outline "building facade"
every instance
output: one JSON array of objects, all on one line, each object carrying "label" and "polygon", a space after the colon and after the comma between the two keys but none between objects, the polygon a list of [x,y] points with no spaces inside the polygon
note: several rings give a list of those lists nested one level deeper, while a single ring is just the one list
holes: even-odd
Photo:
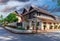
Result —
[{"label": "building facade", "polygon": [[[45,10],[41,8],[39,8],[35,6],[31,6],[28,10],[26,9],[23,10],[23,12],[20,17],[20,22],[22,21],[22,27],[24,27],[26,29],[37,30],[35,29],[40,30],[45,30],[56,29],[60,29],[60,24],[56,19],[56,17],[52,15],[48,12]],[[19,17],[17,18],[19,19]],[[21,17],[22,17],[22,18],[21,19]],[[24,20],[23,21],[23,19],[24,19]],[[19,20],[18,20],[18,21],[19,21]]]}]

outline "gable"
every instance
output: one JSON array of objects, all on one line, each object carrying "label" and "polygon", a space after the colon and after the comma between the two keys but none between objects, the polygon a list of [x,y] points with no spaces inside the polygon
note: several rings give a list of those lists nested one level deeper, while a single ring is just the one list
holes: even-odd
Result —
[{"label": "gable", "polygon": [[27,11],[24,7],[22,14],[26,13]]},{"label": "gable", "polygon": [[34,9],[31,5],[29,11],[33,9]]}]

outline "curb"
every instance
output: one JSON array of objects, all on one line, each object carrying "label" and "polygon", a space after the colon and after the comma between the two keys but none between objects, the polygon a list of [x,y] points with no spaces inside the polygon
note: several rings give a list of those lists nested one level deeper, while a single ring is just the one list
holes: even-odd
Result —
[{"label": "curb", "polygon": [[[12,28],[10,29],[9,27],[2,27],[10,32],[15,33],[15,34],[36,34],[32,32],[31,30],[24,30],[24,32],[20,32],[20,31],[23,31],[23,30],[20,30],[20,31]],[[13,29],[12,31],[11,29]],[[30,33],[29,31],[31,31]],[[15,30],[15,31],[14,30]],[[26,32],[25,32],[26,31]]]}]

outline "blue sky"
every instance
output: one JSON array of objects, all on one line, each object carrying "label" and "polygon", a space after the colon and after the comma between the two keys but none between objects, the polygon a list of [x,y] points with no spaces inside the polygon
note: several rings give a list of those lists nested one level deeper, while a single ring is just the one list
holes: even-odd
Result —
[{"label": "blue sky", "polygon": [[57,7],[57,3],[56,2],[52,2],[52,0],[45,0],[41,1],[43,0],[37,0],[39,1],[31,2],[36,5],[41,6],[47,5],[48,7],[48,9],[53,9]]},{"label": "blue sky", "polygon": [[[18,10],[25,7],[26,6],[33,5],[37,5],[35,6],[41,7],[45,9],[54,14],[54,15],[60,15],[59,13],[60,13],[60,11],[58,14],[56,11],[52,10],[59,7],[58,5],[57,7],[57,2],[52,2],[52,0],[0,0],[0,15],[3,15],[5,17],[11,12],[15,11],[13,10]],[[52,11],[53,12],[51,12],[51,11]],[[55,12],[56,12],[56,13],[55,14]]]}]

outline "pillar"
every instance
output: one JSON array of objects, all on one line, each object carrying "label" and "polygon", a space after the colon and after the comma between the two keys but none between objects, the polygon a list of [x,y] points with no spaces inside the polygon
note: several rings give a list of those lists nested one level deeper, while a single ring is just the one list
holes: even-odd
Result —
[{"label": "pillar", "polygon": [[58,30],[59,28],[59,23],[58,25]]},{"label": "pillar", "polygon": [[36,22],[34,22],[34,26],[35,24],[34,28],[36,29]]},{"label": "pillar", "polygon": [[22,22],[22,26],[24,29],[25,25],[24,27],[24,22]]},{"label": "pillar", "polygon": [[46,23],[47,28],[46,26],[47,29],[48,31],[50,26],[49,23]]},{"label": "pillar", "polygon": [[30,29],[34,29],[32,27],[32,21],[29,21],[29,25]]},{"label": "pillar", "polygon": [[39,24],[38,29],[41,30],[41,25],[42,27],[41,23],[42,23],[40,20]]},{"label": "pillar", "polygon": [[27,25],[26,27],[27,23],[28,22],[23,22],[23,26],[26,30],[27,29]]},{"label": "pillar", "polygon": [[43,23],[42,21],[41,24],[41,30],[44,30]]}]

